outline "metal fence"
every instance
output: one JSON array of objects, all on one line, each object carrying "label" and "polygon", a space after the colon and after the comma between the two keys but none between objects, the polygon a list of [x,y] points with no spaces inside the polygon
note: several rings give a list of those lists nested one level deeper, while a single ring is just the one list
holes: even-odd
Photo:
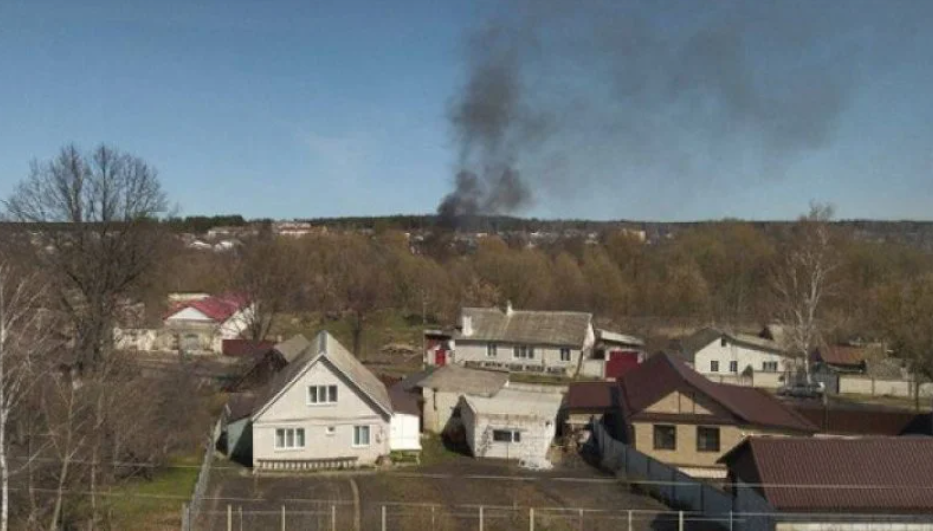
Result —
[{"label": "metal fence", "polygon": [[595,444],[600,456],[601,465],[610,470],[623,473],[629,478],[640,482],[641,488],[670,506],[706,515],[719,520],[726,519],[733,509],[732,497],[709,484],[695,479],[673,467],[656,460],[613,438],[601,423],[593,422],[591,442]]},{"label": "metal fence", "polygon": [[222,428],[223,415],[221,415],[215,423],[205,442],[204,456],[190,501],[183,507],[182,516],[182,531],[192,531],[201,513],[202,507],[210,479],[210,473],[213,462],[216,441],[219,439]]}]

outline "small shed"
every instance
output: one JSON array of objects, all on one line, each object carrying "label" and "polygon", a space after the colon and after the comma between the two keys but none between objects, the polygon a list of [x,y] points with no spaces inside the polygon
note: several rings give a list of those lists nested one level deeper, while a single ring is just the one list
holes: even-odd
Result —
[{"label": "small shed", "polygon": [[394,452],[420,452],[422,448],[420,436],[421,430],[421,398],[415,389],[410,388],[408,378],[397,382],[388,388],[389,396],[392,404],[393,412],[390,422],[390,450]]},{"label": "small shed", "polygon": [[491,397],[465,396],[461,397],[461,416],[468,446],[475,457],[519,460],[531,467],[540,468],[550,467],[546,456],[556,433],[556,421],[562,398],[559,394],[529,392],[505,388]]},{"label": "small shed", "polygon": [[488,369],[469,368],[453,364],[449,364],[435,370],[415,385],[421,389],[424,402],[423,410],[424,430],[439,434],[459,429],[458,406],[461,395],[488,397],[492,396],[508,384],[509,376],[507,372]]}]

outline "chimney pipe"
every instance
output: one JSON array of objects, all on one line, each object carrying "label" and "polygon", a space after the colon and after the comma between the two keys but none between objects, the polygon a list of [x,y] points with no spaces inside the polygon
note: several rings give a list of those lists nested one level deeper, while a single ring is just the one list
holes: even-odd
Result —
[{"label": "chimney pipe", "polygon": [[463,315],[461,322],[461,331],[462,335],[468,337],[473,334],[472,321],[472,317],[467,315]]}]

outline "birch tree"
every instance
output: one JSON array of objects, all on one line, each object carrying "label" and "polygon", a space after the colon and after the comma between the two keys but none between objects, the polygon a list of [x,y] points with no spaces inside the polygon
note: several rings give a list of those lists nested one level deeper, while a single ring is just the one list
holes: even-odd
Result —
[{"label": "birch tree", "polygon": [[800,361],[807,383],[810,379],[808,355],[821,342],[820,319],[820,309],[826,298],[832,295],[835,284],[835,272],[840,267],[830,223],[833,215],[833,206],[813,203],[808,214],[800,218],[792,228],[789,240],[785,243],[772,276],[772,282],[777,301],[778,322],[785,328],[786,347]]},{"label": "birch tree", "polygon": [[39,364],[34,358],[46,339],[39,303],[42,292],[29,277],[18,278],[11,266],[0,263],[0,505],[0,531],[8,531],[10,515],[10,479],[11,473],[8,425],[13,412],[33,381],[40,376]]}]

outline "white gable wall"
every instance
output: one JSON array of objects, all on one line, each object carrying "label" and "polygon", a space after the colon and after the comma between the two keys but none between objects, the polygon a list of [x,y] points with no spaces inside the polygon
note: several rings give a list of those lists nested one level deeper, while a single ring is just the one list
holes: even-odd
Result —
[{"label": "white gable wall", "polygon": [[414,415],[399,413],[394,413],[391,419],[390,426],[390,449],[393,451],[421,451],[420,430],[420,420],[418,416]]},{"label": "white gable wall", "polygon": [[[756,349],[743,345],[738,345],[728,340],[724,347],[718,338],[695,353],[694,368],[698,373],[706,374],[731,375],[729,374],[741,375],[747,366],[751,365],[755,373],[765,372],[763,367],[765,362],[778,362],[778,372],[783,372],[788,357],[763,350]],[[719,368],[718,372],[712,372],[711,367],[711,361],[718,361]],[[730,372],[730,361],[737,361],[737,369],[735,373]]]},{"label": "white gable wall", "polygon": [[215,321],[195,308],[191,307],[186,307],[171,315],[165,319],[166,323],[177,321],[188,321],[205,322],[210,323]]},{"label": "white gable wall", "polygon": [[[368,465],[375,463],[378,458],[389,453],[389,437],[390,433],[389,416],[373,403],[323,358],[309,368],[264,411],[253,420],[253,464],[263,460],[307,460],[357,457],[357,464]],[[304,448],[288,450],[275,449],[275,429],[280,428],[300,428],[305,430],[306,443]],[[338,389],[338,399],[336,404],[320,405],[308,405],[307,400],[307,388],[311,385],[336,385]],[[370,426],[370,445],[365,447],[353,447],[354,426]],[[327,435],[327,427],[334,427],[333,435]]]}]

